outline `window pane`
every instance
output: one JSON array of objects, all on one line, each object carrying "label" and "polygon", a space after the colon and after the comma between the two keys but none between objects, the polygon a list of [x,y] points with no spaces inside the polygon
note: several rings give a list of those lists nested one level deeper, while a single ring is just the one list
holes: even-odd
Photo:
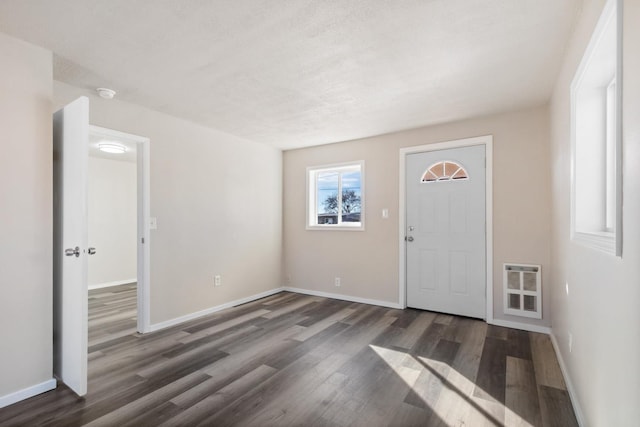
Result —
[{"label": "window pane", "polygon": [[458,164],[451,162],[444,162],[444,175],[447,177],[451,178],[453,175],[460,167]]},{"label": "window pane", "polygon": [[425,182],[432,182],[437,180],[439,178],[430,170],[428,170],[426,174],[423,176],[422,181]]},{"label": "window pane", "polygon": [[335,172],[322,172],[317,174],[317,224],[338,224],[338,185],[339,173]]},{"label": "window pane", "polygon": [[454,180],[461,180],[468,179],[468,175],[465,169],[459,163],[452,161],[440,161],[430,166],[422,177],[422,182],[438,182]]},{"label": "window pane", "polygon": [[621,220],[620,184],[622,171],[616,167],[621,162],[620,143],[621,100],[615,97],[621,93],[620,44],[618,23],[622,12],[613,1],[604,10],[574,76],[571,86],[571,106],[572,114],[571,127],[572,161],[571,216],[571,239],[594,249],[602,250],[621,256],[621,233],[616,226]]},{"label": "window pane", "polygon": [[528,272],[523,272],[523,278],[524,290],[529,291],[536,291],[537,289],[537,275],[536,273]]},{"label": "window pane", "polygon": [[468,178],[466,171],[462,168],[460,167],[458,171],[452,176],[452,179],[464,179]]},{"label": "window pane", "polygon": [[361,174],[358,170],[353,172],[346,172],[342,174],[342,222],[360,222],[361,218]]},{"label": "window pane", "polygon": [[364,230],[364,162],[355,162],[354,163],[312,168],[307,168],[308,174],[307,178],[309,186],[307,203],[308,211],[307,229],[338,229],[343,227],[352,230]]},{"label": "window pane", "polygon": [[508,296],[508,307],[512,309],[520,309],[520,296],[519,294],[515,294],[509,293]]},{"label": "window pane", "polygon": [[536,311],[536,296],[524,295],[524,310],[527,311]]},{"label": "window pane", "polygon": [[513,289],[520,290],[520,272],[515,271],[511,271],[507,272],[507,277],[508,289]]}]

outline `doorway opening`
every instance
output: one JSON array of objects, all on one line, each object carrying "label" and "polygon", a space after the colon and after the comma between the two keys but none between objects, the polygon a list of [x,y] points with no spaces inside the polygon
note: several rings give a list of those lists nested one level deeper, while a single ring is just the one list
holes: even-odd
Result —
[{"label": "doorway opening", "polygon": [[89,245],[88,226],[88,184],[89,138],[91,133],[104,139],[114,148],[124,151],[122,144],[112,139],[123,139],[136,144],[137,201],[136,205],[137,255],[136,265],[137,317],[137,331],[145,332],[149,331],[149,259],[149,190],[150,186],[149,161],[149,139],[89,125],[89,98],[80,97],[54,113],[53,118],[53,313],[53,371],[55,376],[62,381],[79,396],[87,394],[88,336],[88,260],[100,251],[99,247]]},{"label": "doorway opening", "polygon": [[[479,166],[480,174],[475,176],[483,181],[484,193],[483,203],[474,209],[483,209],[484,219],[482,229],[484,240],[476,251],[481,251],[483,256],[481,278],[485,309],[479,314],[472,317],[482,317],[490,324],[493,320],[493,286],[492,197],[492,136],[484,136],[404,148],[400,150],[399,198],[399,304],[407,308],[408,281],[422,280],[425,276],[435,277],[449,287],[452,293],[464,294],[452,284],[451,279],[463,290],[467,277],[458,268],[452,263],[442,266],[438,259],[458,261],[458,265],[467,265],[467,258],[463,256],[465,250],[443,247],[416,247],[416,238],[410,233],[422,231],[423,225],[409,224],[410,209],[427,209],[429,203],[409,203],[410,194],[407,182],[408,178],[409,159],[420,153],[427,154],[440,152],[449,155],[455,154],[455,150],[469,147],[480,146],[484,148],[484,164]],[[425,188],[444,190],[444,187],[455,186],[463,182],[468,183],[466,174],[462,179],[457,175],[461,169],[452,166],[449,174],[446,169],[448,158],[435,159],[429,159],[417,180]],[[434,216],[446,216],[452,225],[456,222],[455,214],[461,211],[452,207],[449,211],[433,212]],[[455,197],[447,199],[450,206],[456,205],[456,199],[461,206],[467,206],[468,201],[460,197],[460,193],[456,192]],[[443,168],[443,174],[429,174],[430,167],[439,165]],[[451,240],[446,236],[424,235],[429,239],[436,237],[441,238],[448,244]],[[434,223],[434,230],[439,230],[440,225]],[[422,286],[427,292],[431,291],[428,286]],[[414,265],[409,265],[410,256]],[[446,267],[446,271],[435,271]]]},{"label": "doorway opening", "polygon": [[[149,139],[135,135],[96,126],[89,126],[88,193],[88,230],[89,246],[96,248],[96,254],[88,258],[88,280],[90,315],[88,322],[98,324],[106,318],[120,317],[123,328],[114,333],[126,335],[136,331],[144,333],[149,331],[149,234],[147,220],[149,216]],[[137,303],[120,306],[117,311],[102,310],[96,306],[107,301],[116,302],[123,298]],[[90,328],[89,333],[89,343],[99,343],[100,333]],[[110,332],[111,340],[114,332]]]}]

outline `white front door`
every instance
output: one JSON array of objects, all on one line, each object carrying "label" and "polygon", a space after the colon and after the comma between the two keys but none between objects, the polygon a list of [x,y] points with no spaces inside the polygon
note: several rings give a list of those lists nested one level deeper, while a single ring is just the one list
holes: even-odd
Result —
[{"label": "white front door", "polygon": [[406,272],[407,306],[422,309],[478,318],[486,318],[486,268],[485,145],[472,146],[424,152],[406,155]]},{"label": "white front door", "polygon": [[54,183],[53,193],[54,204],[54,374],[81,397],[87,393],[87,322],[88,300],[87,277],[88,238],[87,217],[87,178],[89,122],[89,102],[86,97],[82,97],[56,112],[53,117]]}]

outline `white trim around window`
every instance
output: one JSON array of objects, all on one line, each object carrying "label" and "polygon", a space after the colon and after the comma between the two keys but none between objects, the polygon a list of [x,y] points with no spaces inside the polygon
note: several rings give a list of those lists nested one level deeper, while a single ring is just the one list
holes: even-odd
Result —
[{"label": "white trim around window", "polygon": [[[354,231],[364,231],[365,227],[365,167],[364,160],[344,163],[314,166],[307,167],[306,174],[306,186],[307,190],[306,211],[306,230],[313,230]],[[359,221],[345,221],[342,219],[350,213],[344,213],[343,208],[346,204],[342,201],[344,180],[342,176],[356,172],[359,173],[359,185],[356,190],[359,191],[359,211],[351,214],[359,214]],[[322,177],[334,173],[336,174],[336,202],[336,211],[331,213],[325,212],[321,212],[318,203],[318,193],[323,190],[319,188],[319,181]],[[319,218],[324,215],[328,217],[326,223],[320,223]]]}]

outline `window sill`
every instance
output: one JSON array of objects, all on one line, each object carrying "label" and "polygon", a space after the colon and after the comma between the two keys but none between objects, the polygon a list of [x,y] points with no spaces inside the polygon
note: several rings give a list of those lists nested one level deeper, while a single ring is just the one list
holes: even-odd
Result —
[{"label": "window sill", "polygon": [[305,230],[314,231],[364,231],[365,229],[364,225],[356,226],[347,226],[343,225],[339,226],[335,225],[329,225],[325,226],[319,225],[307,225]]},{"label": "window sill", "polygon": [[573,237],[573,241],[587,247],[609,253],[616,256],[616,250],[615,237],[614,233],[608,232],[579,232],[575,231]]}]

